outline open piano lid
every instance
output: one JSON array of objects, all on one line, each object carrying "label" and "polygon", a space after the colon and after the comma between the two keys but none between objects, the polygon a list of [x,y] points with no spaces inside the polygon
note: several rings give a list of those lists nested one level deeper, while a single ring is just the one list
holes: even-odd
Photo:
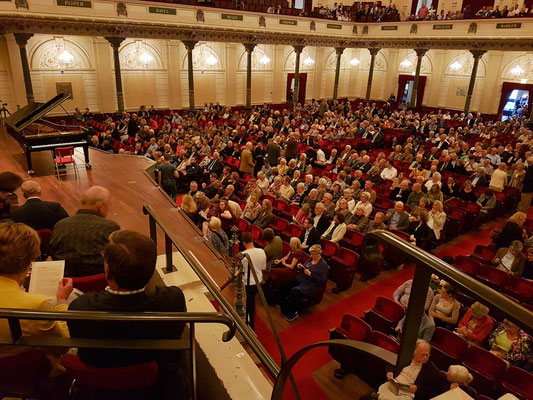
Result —
[{"label": "open piano lid", "polygon": [[32,102],[22,108],[6,119],[6,123],[17,132],[21,131],[29,125],[49,112],[71,97],[71,94],[64,91],[45,103],[40,103]]}]

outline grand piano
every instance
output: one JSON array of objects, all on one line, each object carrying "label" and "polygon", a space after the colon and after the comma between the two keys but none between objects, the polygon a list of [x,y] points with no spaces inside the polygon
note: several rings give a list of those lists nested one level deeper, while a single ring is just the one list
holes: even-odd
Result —
[{"label": "grand piano", "polygon": [[[72,96],[67,92],[59,94],[45,103],[41,103],[33,102],[20,109],[5,120],[8,133],[18,141],[23,149],[27,160],[28,170],[29,175],[33,173],[31,154],[35,152],[51,150],[53,154],[53,150],[59,147],[83,147],[86,167],[90,169],[88,145],[89,146],[86,130],[78,125],[73,124],[71,125],[53,123],[44,119],[47,113],[59,106],[65,101]],[[67,112],[63,109],[67,115],[71,118]]]}]

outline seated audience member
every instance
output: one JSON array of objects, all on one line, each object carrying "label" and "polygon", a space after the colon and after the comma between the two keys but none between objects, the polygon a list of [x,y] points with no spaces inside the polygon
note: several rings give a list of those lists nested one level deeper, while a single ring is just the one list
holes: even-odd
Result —
[{"label": "seated audience member", "polygon": [[[363,208],[365,216],[368,218],[372,212],[373,207],[370,201],[371,195],[367,192],[363,192],[360,197],[360,201],[356,203],[352,209],[352,210],[358,207]],[[350,212],[352,212],[351,209]]]},{"label": "seated audience member", "polygon": [[192,196],[188,194],[187,194],[183,196],[182,203],[180,208],[195,225],[198,225],[200,219],[198,207]]},{"label": "seated audience member", "polygon": [[391,228],[397,229],[401,231],[407,231],[409,224],[409,216],[404,210],[404,205],[401,201],[397,201],[395,205],[394,209],[389,209],[386,214],[385,219],[388,227]]},{"label": "seated audience member", "polygon": [[54,227],[50,243],[50,252],[54,260],[65,260],[65,276],[78,277],[104,273],[104,265],[101,252],[109,241],[109,235],[120,228],[118,224],[105,218],[109,209],[109,191],[101,186],[92,186],[84,192],[81,198],[81,206],[75,215],[59,221]]},{"label": "seated audience member", "polygon": [[242,213],[242,218],[251,223],[257,218],[260,213],[262,209],[261,205],[258,201],[258,196],[254,194],[251,194]]},{"label": "seated audience member", "polygon": [[329,193],[325,193],[322,199],[321,203],[323,204],[324,208],[324,214],[325,214],[327,218],[332,218],[335,213],[335,204],[333,200],[332,194],[328,192]]},{"label": "seated audience member", "polygon": [[329,267],[326,262],[321,256],[322,250],[320,245],[314,245],[309,250],[311,256],[309,260],[298,269],[298,273],[292,283],[286,288],[287,292],[281,305],[281,311],[286,317],[286,321],[292,321],[297,318],[303,304],[306,299],[315,300],[322,286],[326,283]]},{"label": "seated audience member", "polygon": [[480,211],[485,214],[487,214],[496,207],[497,199],[493,191],[489,189],[484,193],[481,194],[476,203],[481,207]]},{"label": "seated audience member", "polygon": [[460,190],[458,196],[461,200],[469,202],[475,202],[477,201],[477,197],[472,188],[472,182],[467,180],[464,184],[464,189]]},{"label": "seated audience member", "polygon": [[428,189],[427,197],[430,201],[431,202],[438,201],[442,202],[443,200],[443,194],[441,190],[439,185],[433,184],[429,190]]},{"label": "seated audience member", "polygon": [[26,203],[16,208],[11,214],[11,218],[16,222],[24,223],[36,230],[47,229],[52,230],[56,223],[62,219],[67,218],[68,214],[65,210],[59,203],[46,201],[41,200],[41,187],[36,181],[28,180],[22,184],[21,189],[23,196],[27,199]]},{"label": "seated audience member", "polygon": [[[401,305],[406,309],[407,309],[408,304],[412,287],[413,280],[411,279],[406,281],[401,285],[397,288],[393,294],[393,298],[397,303]],[[428,290],[424,309],[428,310],[434,298],[434,294],[430,287]]]},{"label": "seated audience member", "polygon": [[527,251],[527,260],[522,278],[528,279],[529,280],[533,280],[533,247],[529,247]]},{"label": "seated audience member", "polygon": [[[301,235],[299,240],[300,240],[302,249],[307,249],[311,247],[316,244],[321,244],[321,235],[317,228],[315,228],[313,224],[315,220],[311,217],[307,217],[304,222],[303,226],[304,230]],[[292,242],[293,237],[290,241]]]},{"label": "seated audience member", "polygon": [[410,189],[409,191],[409,186],[410,182],[407,180],[403,180],[398,187],[395,188],[389,195],[389,199],[396,201],[400,201],[405,204],[408,202],[408,199],[411,193]]},{"label": "seated audience member", "polygon": [[263,272],[267,267],[267,257],[264,250],[259,248],[255,248],[252,235],[250,232],[244,232],[242,236],[242,242],[245,249],[242,254],[249,255],[256,273],[258,281],[256,281],[253,273],[248,268],[248,260],[245,256],[242,261],[244,276],[244,282],[246,294],[246,319],[249,326],[254,330],[255,312],[255,297],[258,292],[257,284],[261,284],[263,280]]},{"label": "seated audience member", "polygon": [[316,204],[314,209],[315,213],[313,217],[313,225],[319,232],[322,235],[330,225],[330,221],[329,217],[325,213],[325,205],[321,202]]},{"label": "seated audience member", "polygon": [[322,237],[335,243],[337,243],[342,240],[346,232],[346,225],[344,222],[345,219],[343,213],[335,213],[333,220],[330,225],[322,235]]},{"label": "seated audience member", "polygon": [[309,204],[305,203],[297,213],[294,217],[293,215],[292,221],[293,223],[299,226],[303,226],[304,223],[307,218],[307,217],[311,216],[311,211],[309,207]]},{"label": "seated audience member", "polygon": [[506,272],[511,275],[522,276],[525,268],[526,260],[526,256],[522,253],[523,247],[522,242],[516,240],[510,243],[509,248],[500,248],[493,259],[491,263],[497,267],[497,268]]},{"label": "seated audience member", "polygon": [[492,319],[488,316],[489,308],[476,301],[466,312],[456,328],[456,332],[471,344],[481,346],[486,337],[491,333],[494,323]]},{"label": "seated audience member", "polygon": [[[146,288],[155,271],[157,256],[156,244],[149,237],[133,231],[121,230],[112,233],[103,251],[106,278],[108,285],[105,291],[85,293],[70,304],[69,310],[80,311],[125,312],[186,312],[186,305],[184,295],[178,287],[170,286],[157,286],[152,289]],[[176,378],[185,372],[178,372],[177,360],[180,352],[108,349],[79,349],[79,356],[83,362],[95,367],[120,367],[153,361],[157,361],[159,366],[159,385],[161,390],[157,397],[166,399],[181,392]],[[89,324],[85,322],[71,321],[68,324],[72,338],[140,339],[179,339],[184,329],[184,323],[150,323],[138,324],[105,322]]]},{"label": "seated audience member", "polygon": [[264,248],[265,253],[267,258],[267,266],[271,266],[274,261],[282,258],[283,254],[283,242],[279,236],[275,235],[274,231],[270,228],[265,228],[262,233],[262,238],[268,243]]},{"label": "seated audience member", "polygon": [[[435,330],[435,325],[433,320],[425,313],[422,316],[422,318],[419,329],[417,338],[425,340],[429,342],[431,340]],[[395,330],[400,335],[402,335],[406,317],[405,315],[398,323]]]},{"label": "seated audience member", "polygon": [[495,244],[498,248],[507,247],[514,241],[521,241],[526,235],[523,226],[527,219],[527,215],[525,213],[518,211],[511,216],[503,225],[500,232],[495,240]]},{"label": "seated audience member", "polygon": [[428,214],[428,226],[433,230],[436,240],[439,241],[441,236],[441,232],[443,228],[446,221],[446,215],[443,211],[443,204],[439,201],[435,201],[430,212]]},{"label": "seated audience member", "polygon": [[373,220],[367,224],[363,232],[361,233],[365,234],[374,230],[379,230],[377,229],[385,230],[388,228],[387,227],[383,221],[384,221],[385,214],[381,212],[377,212],[374,217],[374,220]]},{"label": "seated audience member", "polygon": [[12,211],[18,207],[18,197],[14,192],[22,185],[23,181],[21,177],[14,173],[10,172],[2,172],[0,175],[0,219],[4,219],[10,217]]},{"label": "seated audience member", "polygon": [[530,339],[528,335],[515,324],[505,319],[503,322],[498,325],[490,335],[488,340],[491,347],[491,352],[507,362],[508,364],[531,370],[531,364],[533,361],[531,360],[532,352]]},{"label": "seated audience member", "polygon": [[282,182],[282,184],[279,190],[279,199],[287,202],[291,202],[290,201],[295,192],[293,187],[289,184],[291,180],[289,176],[284,176]]},{"label": "seated audience member", "polygon": [[219,203],[220,211],[219,217],[221,221],[222,225],[222,229],[229,232],[229,229],[235,225],[235,219],[236,217],[231,207],[227,198],[222,198]]},{"label": "seated audience member", "polygon": [[222,228],[222,223],[219,217],[211,217],[208,222],[204,222],[203,227],[203,233],[205,237],[222,256],[228,256],[230,248],[229,240],[226,233]]},{"label": "seated audience member", "polygon": [[[43,311],[62,310],[67,310],[67,300],[72,290],[72,279],[64,278],[59,282],[56,297],[57,303],[53,307],[48,296],[27,293],[20,285],[27,278],[32,264],[40,254],[40,239],[36,232],[27,225],[10,221],[0,222],[0,308],[7,308],[26,309]],[[55,336],[68,337],[69,333],[65,321],[21,320],[22,336]],[[29,347],[11,346],[2,346],[2,357],[13,355],[28,351]],[[52,351],[46,351],[52,363],[52,375],[56,375],[61,369],[57,358]],[[4,319],[0,325],[0,334],[4,337],[10,337],[8,322]],[[55,352],[58,356],[61,352]]]},{"label": "seated audience member", "polygon": [[469,178],[468,179],[474,187],[487,187],[489,182],[486,176],[486,172],[484,167],[481,167],[477,168],[476,173]]},{"label": "seated audience member", "polygon": [[364,212],[364,208],[360,207],[356,207],[354,211],[354,213],[349,219],[348,226],[347,224],[347,229],[362,232],[364,231],[369,221]]},{"label": "seated audience member", "polygon": [[442,193],[447,196],[456,197],[458,196],[460,191],[459,187],[455,182],[453,177],[449,176],[446,183],[441,189]]},{"label": "seated audience member", "polygon": [[469,395],[470,397],[475,398],[477,397],[477,393],[474,389],[469,386],[473,379],[472,375],[470,373],[467,368],[461,365],[450,365],[446,373],[444,378],[443,376],[440,382],[441,384],[440,393],[444,393],[450,390],[454,389],[459,388]]},{"label": "seated audience member", "polygon": [[416,226],[413,233],[412,237],[415,241],[417,246],[423,249],[428,249],[429,245],[429,241],[432,240],[434,234],[432,230],[427,223],[429,218],[427,211],[421,211],[416,218]]},{"label": "seated audience member", "polygon": [[455,299],[456,289],[451,285],[447,283],[444,283],[441,288],[439,294],[435,295],[429,309],[429,317],[436,326],[444,327],[448,329],[452,329],[457,325],[458,321],[461,304]]},{"label": "seated audience member", "polygon": [[262,203],[262,209],[257,216],[253,222],[253,224],[263,229],[267,227],[272,221],[274,217],[272,210],[272,204],[270,200],[266,199],[264,199]]},{"label": "seated audience member", "polygon": [[[404,398],[408,399],[414,397],[422,399],[430,399],[437,393],[438,385],[440,378],[440,371],[429,359],[431,350],[431,346],[426,340],[418,340],[416,345],[411,363],[402,369],[400,373],[395,377],[392,371],[387,373],[388,382],[381,385],[378,390],[378,395],[380,400],[385,400],[400,399]],[[407,390],[401,390],[398,384],[409,386]]]},{"label": "seated audience member", "polygon": [[413,209],[419,205],[420,201],[421,198],[425,198],[428,196],[422,191],[422,187],[420,183],[414,183],[412,189],[412,190],[407,199],[406,205]]}]

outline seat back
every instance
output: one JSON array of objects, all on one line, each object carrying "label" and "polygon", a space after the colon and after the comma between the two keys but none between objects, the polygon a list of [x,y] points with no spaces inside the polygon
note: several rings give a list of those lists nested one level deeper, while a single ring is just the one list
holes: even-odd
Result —
[{"label": "seat back", "polygon": [[388,298],[383,296],[378,296],[372,310],[391,321],[397,322],[404,316],[405,312],[404,308],[399,304]]},{"label": "seat back", "polygon": [[476,275],[476,274],[480,268],[480,263],[477,261],[471,258],[462,255],[458,255],[455,259],[455,265],[462,271],[472,276]]},{"label": "seat back", "polygon": [[341,247],[340,247],[337,252],[336,256],[334,256],[338,259],[349,268],[354,268],[356,265],[359,257],[357,253],[348,249]]},{"label": "seat back", "polygon": [[39,237],[41,242],[40,246],[41,254],[41,259],[45,259],[47,257],[49,249],[50,240],[52,235],[52,231],[49,229],[42,229],[36,231]]},{"label": "seat back", "polygon": [[70,147],[63,147],[54,149],[55,153],[57,157],[68,157],[73,155],[74,153],[74,147],[72,146],[68,146]]},{"label": "seat back", "polygon": [[533,374],[523,369],[513,366],[511,366],[505,374],[503,379],[502,386],[503,391],[508,392],[519,395],[527,399],[533,398]]},{"label": "seat back", "polygon": [[460,359],[462,358],[468,349],[468,342],[460,336],[448,330],[441,327],[437,327],[432,338],[431,343],[432,345],[436,345],[440,349],[453,356]]},{"label": "seat back", "polygon": [[250,231],[252,235],[254,241],[257,241],[262,239],[262,229],[255,225],[251,224],[248,227],[248,231]]},{"label": "seat back", "polygon": [[388,350],[396,354],[399,354],[400,344],[394,340],[394,339],[387,335],[382,332],[374,330],[370,333],[368,341],[369,343],[380,347],[386,350]]},{"label": "seat back", "polygon": [[490,262],[494,257],[496,254],[498,249],[492,246],[478,245],[476,245],[474,250],[474,254]]},{"label": "seat back", "polygon": [[100,274],[98,274],[82,277],[76,277],[72,278],[73,280],[73,287],[85,293],[85,292],[98,291],[102,291],[106,289],[107,283],[104,272]]},{"label": "seat back", "polygon": [[295,224],[289,223],[291,224],[288,224],[285,232],[291,237],[300,237],[303,231],[303,228]]},{"label": "seat back", "polygon": [[494,380],[500,378],[506,370],[506,365],[505,361],[488,351],[478,346],[471,346],[465,354],[463,362],[466,366],[471,368],[489,378]]},{"label": "seat back", "polygon": [[49,360],[43,352],[39,350],[31,350],[12,356],[4,357],[0,358],[0,393],[13,396],[28,397],[37,397],[38,393],[34,393],[39,382],[48,377],[51,369],[51,365]]},{"label": "seat back", "polygon": [[349,230],[347,230],[343,239],[360,247],[362,244],[364,236],[361,232]]},{"label": "seat back", "polygon": [[342,332],[349,338],[353,340],[361,341],[365,342],[367,339],[372,329],[373,328],[360,318],[352,315],[353,314],[344,314],[341,321],[340,327]]},{"label": "seat back", "polygon": [[329,240],[322,238],[321,241],[322,248],[322,252],[323,256],[328,257],[333,257],[337,252],[339,248],[339,246],[335,243]]},{"label": "seat back", "polygon": [[284,241],[282,243],[283,249],[282,253],[284,257],[285,256],[291,251],[290,246],[290,244]]},{"label": "seat back", "polygon": [[251,225],[245,220],[240,218],[236,218],[235,220],[235,224],[240,232],[244,232],[248,230],[248,226]]},{"label": "seat back", "polygon": [[72,378],[76,379],[79,384],[92,388],[107,390],[130,390],[146,388],[156,384],[158,377],[158,366],[155,361],[123,367],[113,368],[99,368],[90,366],[82,362],[79,357],[69,354],[64,354],[60,360],[61,364],[65,367]]},{"label": "seat back", "polygon": [[479,269],[475,276],[479,279],[482,279],[487,281],[491,284],[498,287],[503,287],[506,283],[509,275],[504,271],[503,271],[491,266],[487,266]]}]

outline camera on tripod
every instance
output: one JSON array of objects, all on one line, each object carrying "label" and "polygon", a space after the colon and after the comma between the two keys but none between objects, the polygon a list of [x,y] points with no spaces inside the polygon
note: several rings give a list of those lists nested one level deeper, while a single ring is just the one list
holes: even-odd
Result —
[{"label": "camera on tripod", "polygon": [[3,125],[6,118],[11,115],[11,114],[7,108],[8,103],[4,103],[1,99],[0,101],[0,105],[1,103],[0,110],[0,125]]}]

